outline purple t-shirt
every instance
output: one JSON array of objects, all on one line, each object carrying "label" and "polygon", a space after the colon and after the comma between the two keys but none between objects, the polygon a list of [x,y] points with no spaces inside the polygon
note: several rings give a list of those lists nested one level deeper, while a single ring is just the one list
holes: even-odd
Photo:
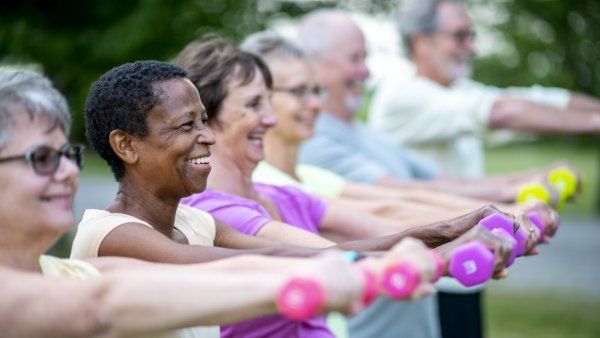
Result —
[{"label": "purple t-shirt", "polygon": [[[233,195],[206,189],[203,193],[193,195],[181,201],[185,204],[208,212],[215,218],[243,233],[254,236],[262,227],[273,219],[263,207],[256,201]],[[288,186],[278,186],[254,183],[255,190],[263,196],[268,198],[277,208],[283,222],[302,229],[318,234],[318,227],[323,217],[326,205],[323,201],[294,187]],[[324,316],[318,316],[303,322],[297,322],[289,320],[279,315],[272,315],[221,327],[221,336],[229,338],[238,337],[291,337],[314,338],[333,338],[334,336],[327,326]]]}]

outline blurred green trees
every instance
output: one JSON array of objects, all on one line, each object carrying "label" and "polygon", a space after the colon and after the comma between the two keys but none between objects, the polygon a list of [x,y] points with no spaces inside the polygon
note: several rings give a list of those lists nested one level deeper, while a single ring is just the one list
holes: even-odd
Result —
[{"label": "blurred green trees", "polygon": [[[391,13],[397,3],[393,0],[360,1],[356,0],[331,1],[237,0],[132,0],[128,1],[94,0],[79,1],[23,0],[0,3],[0,64],[27,63],[38,64],[68,98],[74,113],[73,138],[83,140],[83,128],[81,108],[91,82],[113,66],[140,59],[168,60],[190,41],[208,32],[216,32],[237,41],[249,33],[265,28],[269,20],[279,16],[295,17],[318,7],[338,5],[342,7],[370,12]],[[476,79],[486,83],[501,86],[539,84],[569,88],[600,96],[600,2],[592,0],[571,1],[565,0],[466,0],[475,22],[487,8],[488,18],[483,24],[501,41],[494,50],[477,59],[474,65]]]},{"label": "blurred green trees", "polygon": [[585,92],[600,97],[600,1],[595,1],[523,0],[495,1],[478,1],[472,0],[468,2],[473,7],[494,6],[498,9],[495,15],[495,24],[490,27],[498,33],[505,44],[494,53],[476,60],[474,67],[474,74],[478,80],[495,85],[504,86],[530,85],[536,83],[547,86],[557,86]]},{"label": "blurred green trees", "polygon": [[169,60],[190,41],[209,32],[215,32],[237,41],[249,33],[264,28],[268,18],[278,15],[300,15],[315,6],[255,0],[189,0],[171,1],[151,0],[123,1],[93,0],[79,1],[24,0],[1,2],[0,7],[0,64],[38,64],[68,98],[74,114],[73,139],[84,140],[82,108],[89,87],[97,77],[111,68],[122,63],[146,59]]}]

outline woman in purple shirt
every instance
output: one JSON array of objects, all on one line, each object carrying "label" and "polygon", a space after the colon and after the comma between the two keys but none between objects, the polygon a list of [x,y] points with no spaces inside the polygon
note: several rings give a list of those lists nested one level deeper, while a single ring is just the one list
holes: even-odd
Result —
[{"label": "woman in purple shirt", "polygon": [[[183,203],[208,211],[217,219],[248,235],[268,238],[275,234],[280,238],[288,238],[290,244],[296,242],[294,227],[317,234],[343,232],[352,226],[354,232],[368,224],[361,213],[350,210],[330,210],[322,200],[291,187],[281,187],[252,183],[251,175],[258,162],[264,159],[263,136],[276,122],[270,103],[271,74],[263,62],[255,55],[244,52],[221,39],[207,42],[192,42],[180,53],[175,62],[186,71],[199,92],[207,112],[208,125],[215,134],[216,144],[211,146],[210,164],[213,169],[208,179],[208,188],[204,193],[196,194],[184,199]],[[402,237],[411,236],[421,239],[433,247],[448,243],[443,249],[474,238],[485,237],[497,250],[502,251],[502,240],[473,226],[482,218],[498,210],[487,207],[450,221],[413,228],[398,234],[380,238],[340,244],[339,246],[356,250],[387,250]],[[287,337],[332,337],[322,318],[300,323],[291,322],[273,315],[223,328],[223,335],[229,337],[264,337],[268,336]],[[325,247],[336,244],[322,238],[311,243],[301,243],[317,247]],[[500,262],[496,277],[506,274]],[[459,236],[460,240],[449,243]]]}]

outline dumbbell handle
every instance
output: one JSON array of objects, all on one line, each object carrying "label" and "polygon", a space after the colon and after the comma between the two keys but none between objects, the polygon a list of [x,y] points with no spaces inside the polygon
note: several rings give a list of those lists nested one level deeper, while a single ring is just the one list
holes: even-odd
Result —
[{"label": "dumbbell handle", "polygon": [[299,277],[288,280],[279,291],[276,297],[276,304],[281,314],[289,319],[299,321],[305,321],[319,313],[325,304],[326,295],[320,283],[312,279]]},{"label": "dumbbell handle", "polygon": [[[277,306],[281,314],[290,319],[298,321],[305,321],[319,313],[322,309],[326,300],[326,295],[320,283],[312,279],[298,277],[287,281],[277,294],[276,301]],[[365,307],[371,304],[378,296],[377,281],[375,274],[364,268],[357,268],[363,279],[363,287],[361,297],[361,306]]]},{"label": "dumbbell handle", "polygon": [[513,221],[508,219],[504,216],[498,213],[494,213],[480,220],[478,224],[485,227],[490,231],[492,231],[497,228],[503,229],[507,233],[513,237],[516,241],[515,246],[516,256],[521,256],[525,253],[528,239],[528,236],[521,227],[520,227],[515,230],[515,225]]},{"label": "dumbbell handle", "polygon": [[[395,299],[401,299],[410,297],[421,280],[420,273],[421,272],[408,262],[401,262],[400,263],[394,264],[385,269],[381,279],[380,285],[382,292],[389,297]],[[435,274],[432,282],[436,281],[440,278],[444,271],[444,264],[443,260],[435,250],[429,250],[430,253],[435,264]]]}]

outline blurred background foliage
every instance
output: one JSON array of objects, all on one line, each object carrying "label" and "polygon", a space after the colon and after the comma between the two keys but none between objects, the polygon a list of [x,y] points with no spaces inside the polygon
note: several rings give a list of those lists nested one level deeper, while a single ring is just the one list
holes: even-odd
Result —
[{"label": "blurred background foliage", "polygon": [[[22,0],[0,2],[0,65],[21,65],[43,71],[68,98],[74,115],[73,140],[84,141],[82,106],[91,83],[109,69],[122,63],[145,59],[169,60],[189,42],[208,33],[217,33],[238,42],[249,33],[266,28],[270,21],[296,18],[314,9],[325,7],[336,7],[387,17],[392,21],[397,8],[397,0],[344,0],[340,1],[320,0],[180,0],[176,1],[156,0],[92,0],[80,1],[58,0]],[[477,29],[479,54],[474,63],[475,80],[500,87],[536,84],[569,88],[600,98],[600,0],[465,0],[466,5]],[[592,156],[595,169],[600,159],[600,149],[596,137],[568,136],[542,138],[551,154],[556,142],[567,147],[588,149],[584,156]],[[598,202],[591,198],[587,203],[599,210]],[[492,158],[491,164],[505,161]],[[592,186],[596,195],[600,185]],[[492,173],[502,171],[490,166]]]},{"label": "blurred background foliage", "polygon": [[[38,64],[68,98],[75,114],[74,139],[83,140],[83,130],[80,111],[91,82],[111,67],[134,60],[147,59],[169,60],[190,41],[214,31],[237,42],[249,33],[265,28],[270,20],[286,17],[297,17],[315,8],[335,6],[375,14],[389,13],[392,17],[398,3],[393,0],[360,1],[356,0],[333,1],[235,0],[139,0],[121,1],[99,0],[76,1],[60,0],[23,0],[1,2],[0,7],[0,64]],[[467,4],[477,25],[487,30],[486,35],[493,36],[493,46],[474,62],[476,80],[499,86],[540,84],[548,86],[559,86],[600,96],[600,2],[592,0],[582,1],[552,0],[467,0]]]}]

